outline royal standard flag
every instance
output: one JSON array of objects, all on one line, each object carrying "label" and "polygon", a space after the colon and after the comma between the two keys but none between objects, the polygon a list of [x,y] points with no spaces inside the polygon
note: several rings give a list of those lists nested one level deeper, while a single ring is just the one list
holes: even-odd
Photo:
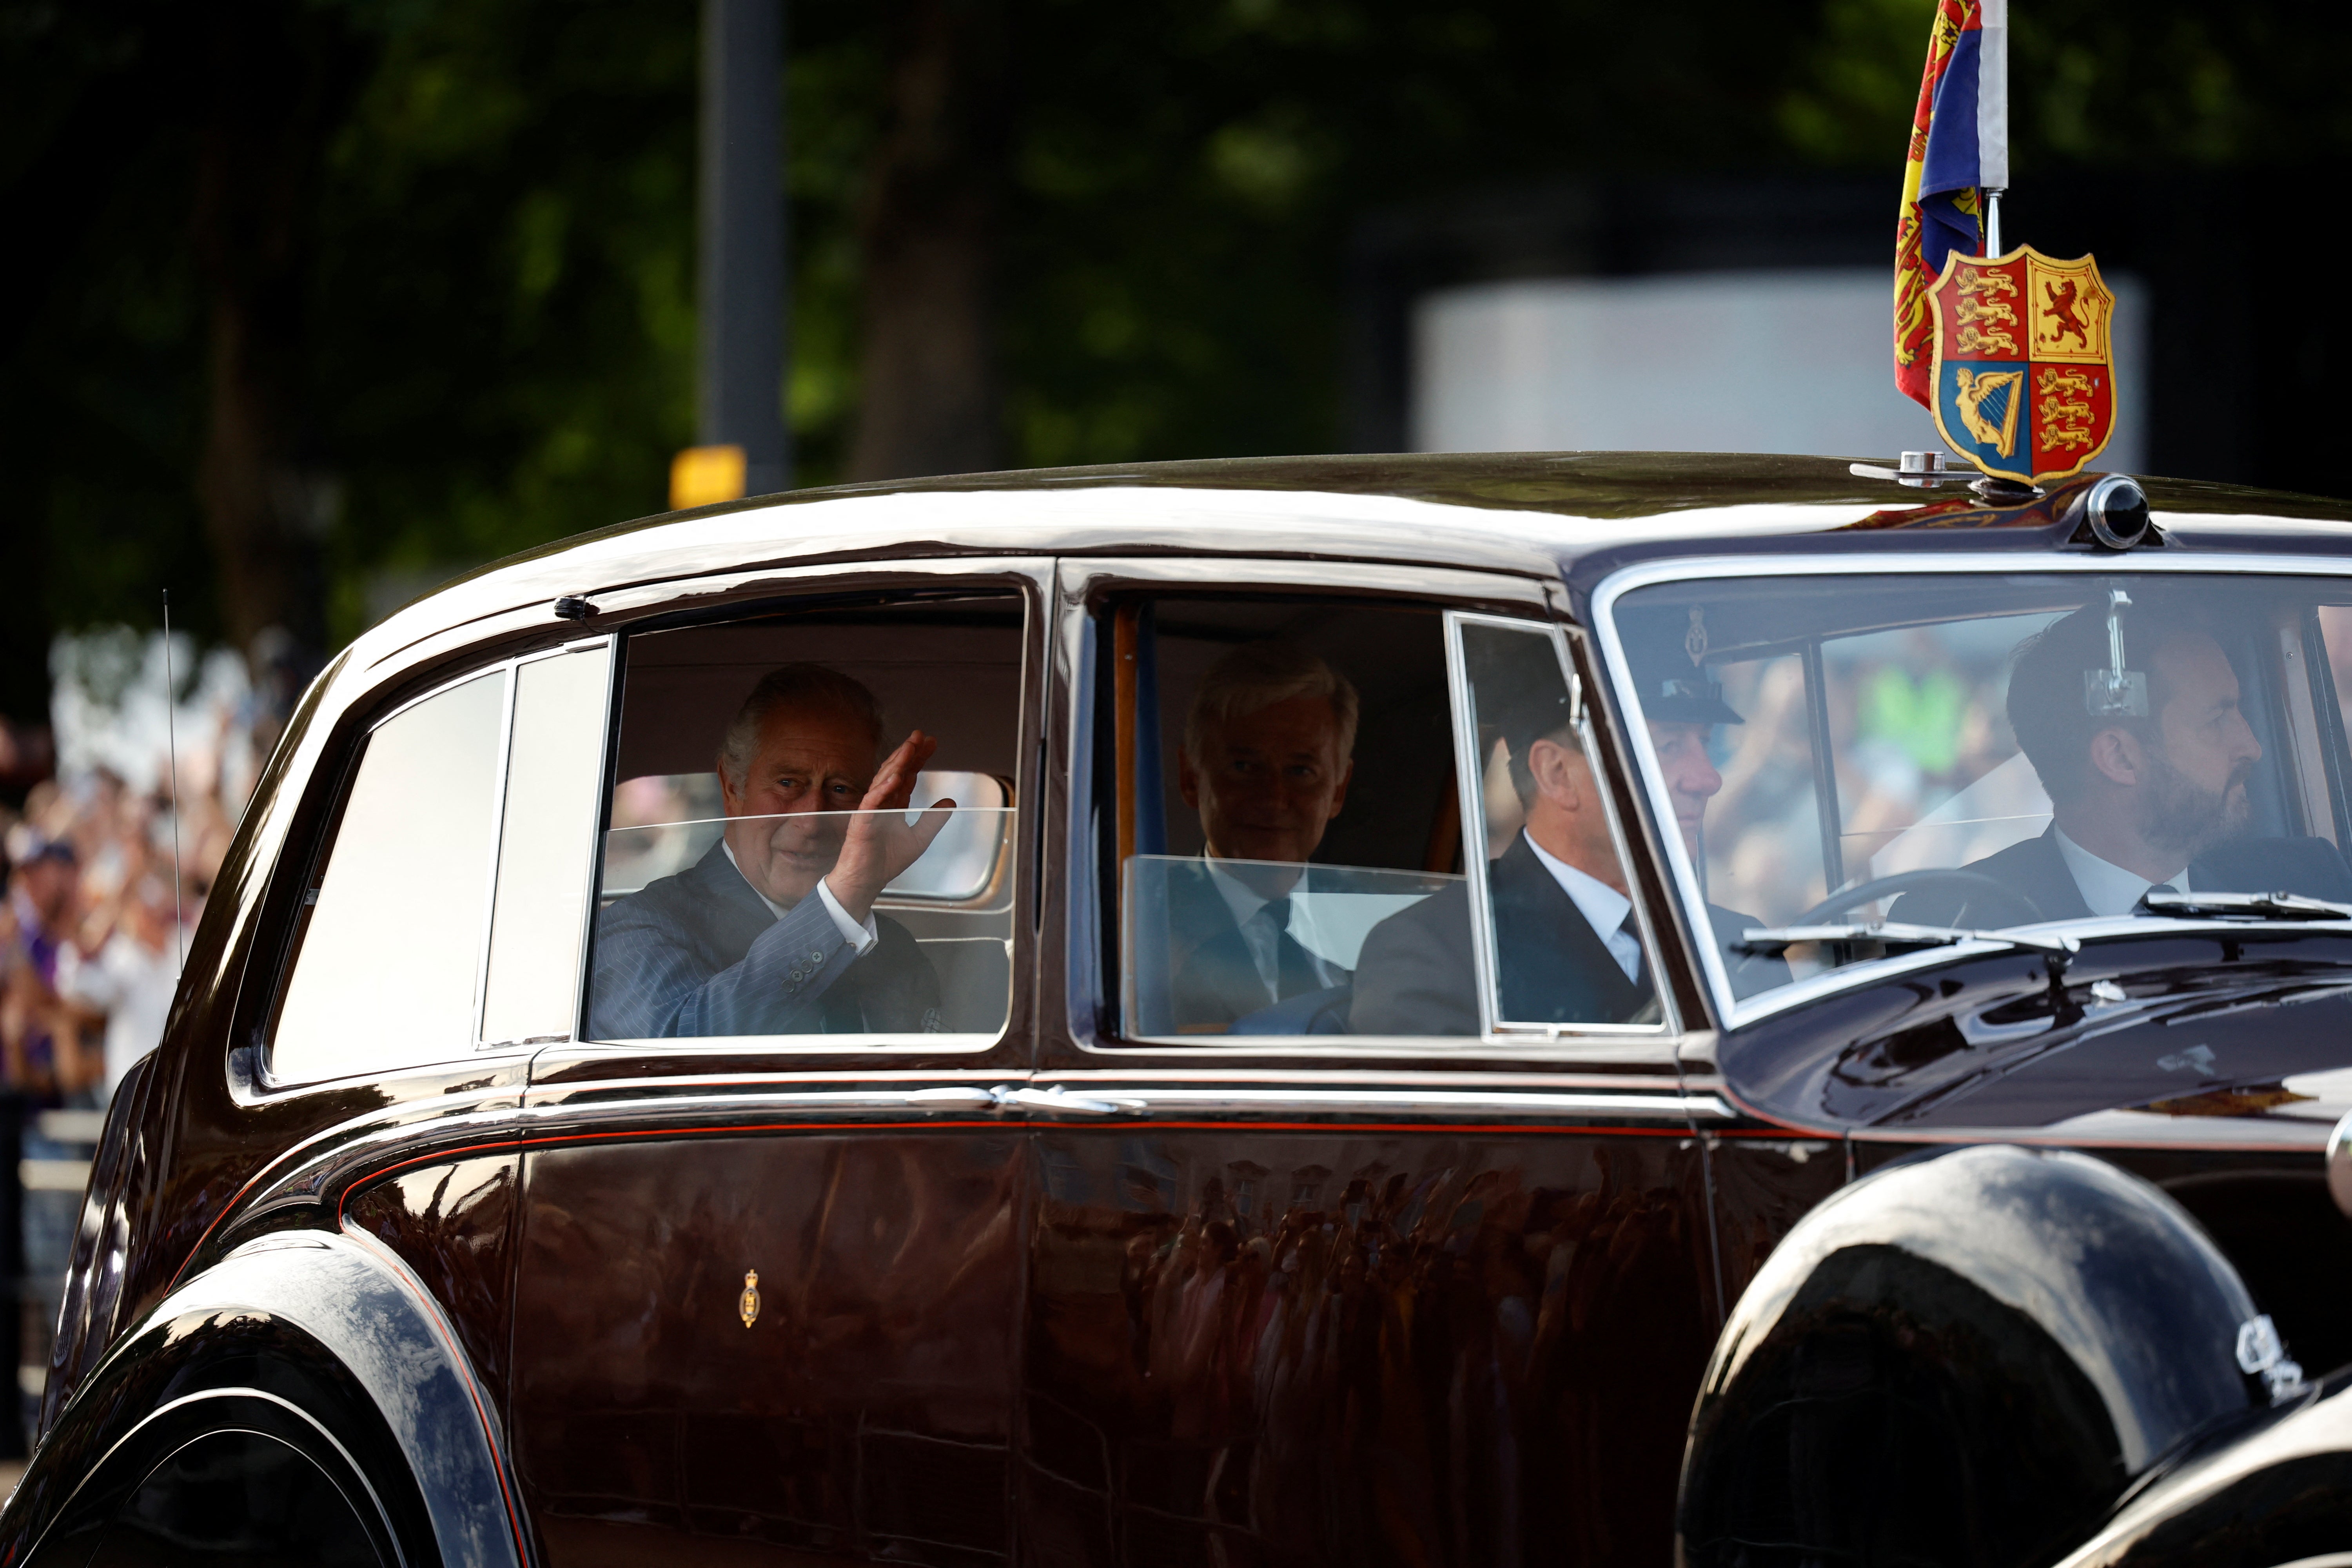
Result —
[{"label": "royal standard flag", "polygon": [[1930,346],[1933,329],[1928,297],[1949,255],[1982,253],[1983,192],[2008,187],[2007,121],[2006,0],[1938,0],[1908,148],[1898,229],[1894,300],[1895,380],[1905,395],[1931,406]]}]

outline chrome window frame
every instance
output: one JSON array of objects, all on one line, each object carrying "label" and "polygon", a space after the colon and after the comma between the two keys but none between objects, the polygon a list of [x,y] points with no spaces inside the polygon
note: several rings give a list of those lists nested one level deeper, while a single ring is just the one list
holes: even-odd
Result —
[{"label": "chrome window frame", "polygon": [[600,796],[609,796],[609,777],[615,750],[614,730],[622,653],[618,632],[584,637],[520,655],[506,662],[509,677],[498,782],[497,826],[492,844],[488,904],[485,910],[477,973],[473,1047],[477,1053],[510,1049],[530,1049],[577,1041],[584,1016],[584,969],[595,904],[595,879],[601,858],[602,826],[610,807],[600,797],[592,813],[598,825],[582,852],[583,913],[573,944],[573,989],[575,1000],[569,1026],[561,1039],[539,1038],[493,1042],[483,1037],[490,952],[501,868],[515,713],[523,666],[601,649],[605,653],[604,700],[598,743],[597,788]]},{"label": "chrome window frame", "polygon": [[[1539,1026],[1503,1034],[1486,1027],[1493,1004],[1482,997],[1481,1036],[1246,1037],[1252,1044],[1224,1043],[1233,1037],[1136,1037],[1121,1034],[1118,988],[1101,968],[1106,927],[1116,912],[1099,906],[1102,847],[1094,807],[1103,784],[1094,776],[1096,595],[1105,592],[1152,595],[1223,593],[1411,602],[1438,614],[1448,668],[1448,701],[1454,700],[1453,637],[1444,617],[1463,614],[1551,634],[1565,674],[1581,690],[1559,616],[1560,581],[1475,567],[1412,567],[1351,561],[1305,562],[1257,557],[1061,556],[1055,591],[1063,618],[1054,633],[1054,656],[1063,662],[1060,721],[1069,751],[1066,806],[1057,828],[1063,861],[1057,872],[1067,892],[1065,917],[1066,1039],[1081,1057],[1102,1064],[1163,1058],[1160,1065],[1243,1061],[1561,1064],[1673,1069],[1685,1030],[1670,987],[1661,984],[1662,1021],[1647,1026]],[[1632,894],[1654,974],[1658,962],[1657,927],[1635,889]],[[1612,798],[1609,810],[1612,834],[1630,872],[1636,861]],[[1524,607],[1524,616],[1460,608],[1464,601]],[[1467,787],[1456,720],[1449,711],[1448,729],[1456,737],[1457,770]],[[1582,703],[1587,746],[1591,743],[1590,702]]]},{"label": "chrome window frame", "polygon": [[[1013,1026],[1021,1014],[1024,923],[1019,912],[1044,874],[1042,833],[1024,863],[1024,830],[1038,817],[1022,789],[1045,790],[1044,768],[1030,781],[1021,776],[1038,753],[1047,696],[1040,695],[1041,663],[1051,664],[1040,639],[1051,636],[1056,612],[1054,555],[1010,552],[847,561],[729,572],[705,578],[670,579],[597,597],[601,615],[632,616],[615,634],[623,638],[719,625],[767,612],[781,600],[853,590],[880,593],[984,580],[976,589],[1017,598],[1022,611],[1011,831],[998,871],[1010,911],[1011,974],[1004,1021],[993,1032],[945,1034],[728,1035],[605,1038],[586,1031],[594,976],[590,963],[626,689],[627,647],[615,647],[611,673],[597,826],[587,862],[588,918],[583,921],[578,997],[570,1038],[535,1047],[534,1073],[602,1060],[655,1058],[688,1061],[698,1057],[818,1058],[874,1062],[904,1057],[980,1058],[1027,1047]],[[1003,1077],[1009,1067],[970,1069]],[[797,1074],[803,1068],[780,1065],[775,1071]]]},{"label": "chrome window frame", "polygon": [[[485,883],[485,905],[474,952],[474,972],[468,1047],[448,1055],[317,1079],[282,1079],[273,1070],[278,1030],[287,993],[300,964],[308,928],[279,961],[268,1013],[254,1058],[253,1079],[257,1089],[268,1093],[312,1089],[467,1064],[488,1056],[527,1055],[532,1047],[504,1045],[486,1050],[479,1039],[491,915],[496,900],[496,875],[502,835],[508,750],[511,733],[517,666],[535,658],[567,650],[559,647],[497,659],[476,666],[407,698],[369,721],[335,781],[332,805],[333,836],[322,846],[324,858],[312,862],[321,882],[343,828],[342,816],[374,735],[383,727],[416,708],[481,679],[496,675],[504,678],[490,826],[489,874]],[[298,889],[308,889],[307,876],[298,880]]]},{"label": "chrome window frame", "polygon": [[1488,1042],[1650,1039],[1681,1033],[1671,986],[1662,983],[1663,970],[1655,930],[1634,874],[1633,854],[1611,788],[1598,790],[1612,845],[1627,879],[1627,889],[1653,990],[1660,1004],[1660,1021],[1652,1024],[1544,1023],[1506,1020],[1500,1015],[1498,960],[1487,871],[1492,862],[1486,841],[1484,788],[1486,759],[1480,754],[1462,637],[1463,627],[1474,625],[1549,637],[1570,695],[1571,721],[1595,780],[1607,779],[1565,628],[1555,620],[1540,622],[1450,608],[1444,614],[1447,673],[1464,834],[1464,860],[1473,912],[1471,930],[1480,1010],[1481,1038]]},{"label": "chrome window frame", "polygon": [[[1671,583],[1765,577],[2080,574],[2105,576],[2190,574],[2352,578],[2352,560],[2259,556],[2241,552],[2189,555],[2148,550],[2114,555],[1967,552],[1909,556],[1880,551],[1845,555],[1793,557],[1685,556],[1626,566],[1606,575],[1591,593],[1591,628],[1603,658],[1603,679],[1613,695],[1639,775],[1640,792],[1655,822],[1671,826],[1675,814],[1643,715],[1639,693],[1617,631],[1614,611],[1621,597],[1638,589]],[[1735,1029],[1841,993],[1970,956],[2007,950],[1996,942],[1969,942],[1850,964],[1739,1002],[1732,996],[1721,955],[1710,939],[1694,944],[1709,995],[1725,1029]],[[1664,849],[1671,880],[1697,931],[1710,931],[1704,889],[1678,832],[1662,831],[1655,836]],[[2166,927],[2145,922],[2123,929],[2154,934]],[[2076,931],[2084,922],[2063,922]]]}]

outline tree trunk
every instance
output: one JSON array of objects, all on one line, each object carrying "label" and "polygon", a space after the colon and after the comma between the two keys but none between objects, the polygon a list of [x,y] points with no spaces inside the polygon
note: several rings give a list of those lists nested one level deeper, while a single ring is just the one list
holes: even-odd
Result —
[{"label": "tree trunk", "polygon": [[297,5],[222,5],[212,10],[198,147],[193,238],[208,305],[208,415],[196,484],[216,565],[224,627],[236,646],[249,649],[266,629],[278,627],[307,649],[319,648],[324,631],[319,546],[333,518],[336,491],[316,460],[304,399],[303,266],[308,211],[317,165],[352,79],[351,47],[331,22]]},{"label": "tree trunk", "polygon": [[989,469],[1003,463],[1002,393],[992,332],[992,271],[1009,121],[1005,0],[900,0],[891,22],[890,121],[874,163],[860,226],[863,297],[860,411],[846,474],[851,479],[876,479]]}]

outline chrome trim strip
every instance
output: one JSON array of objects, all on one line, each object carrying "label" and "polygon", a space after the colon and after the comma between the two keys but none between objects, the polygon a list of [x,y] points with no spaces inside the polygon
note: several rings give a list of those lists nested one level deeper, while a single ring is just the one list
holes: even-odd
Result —
[{"label": "chrome trim strip", "polygon": [[[1463,627],[1474,625],[1549,638],[1571,698],[1580,743],[1597,776],[1601,770],[1588,709],[1580,700],[1581,683],[1560,624],[1451,609],[1445,614],[1445,647],[1463,825],[1464,858],[1472,900],[1471,933],[1483,1038],[1486,1043],[1553,1045],[1651,1039],[1681,1033],[1671,987],[1659,983],[1661,969],[1656,931],[1637,888],[1628,887],[1628,896],[1662,1016],[1657,1024],[1546,1024],[1502,1019],[1492,899],[1487,880],[1491,847],[1486,842],[1484,791],[1485,759],[1480,755],[1463,646]],[[1632,867],[1630,847],[1610,791],[1601,791],[1603,813],[1621,867]]]},{"label": "chrome trim strip", "polygon": [[[1092,1079],[1079,1087],[1088,1098],[1141,1103],[1145,1121],[1152,1109],[1266,1113],[1292,1107],[1310,1115],[1349,1110],[1430,1116],[1437,1124],[1465,1112],[1537,1117],[1572,1114],[1647,1118],[1688,1123],[1692,1119],[1738,1120],[1738,1112],[1717,1095],[1673,1092],[1601,1091],[1507,1092],[1213,1088],[1181,1089]],[[945,1112],[989,1110],[1013,1103],[1036,1108],[1063,1082],[1014,1077],[999,1083],[1006,1095],[965,1084],[877,1092],[871,1089],[781,1092],[762,1087],[732,1093],[605,1099],[530,1107],[517,1128],[519,1138],[535,1138],[574,1123],[598,1124],[677,1121],[686,1117],[858,1111]],[[1029,1099],[1013,1100],[1024,1089],[1035,1091]]]},{"label": "chrome trim strip", "polygon": [[[1646,726],[1638,722],[1643,710],[1612,613],[1625,593],[1662,584],[1727,578],[2070,574],[2111,575],[2193,573],[2219,574],[2352,577],[2352,561],[2236,554],[2168,555],[2158,551],[2097,556],[1972,552],[1928,555],[1877,553],[1811,557],[1680,557],[1630,565],[1607,575],[1593,590],[1589,618],[1605,659],[1604,672],[1654,821],[1670,824],[1675,817]],[[1711,996],[1727,1029],[1743,1026],[1808,1001],[1942,963],[1958,955],[2000,950],[1996,944],[1962,944],[1850,965],[1742,1003],[1733,998],[1720,953],[1710,941],[1696,944]],[[1658,834],[1678,896],[1703,931],[1706,903],[1700,881],[1678,833]],[[2144,935],[2172,928],[2143,921],[2126,921],[2127,928]],[[2179,928],[2210,932],[2211,922],[2179,922]],[[2070,922],[2069,932],[2083,936],[2085,926]],[[2279,929],[2287,922],[2264,922],[2260,929]]]},{"label": "chrome trim strip", "polygon": [[1669,1062],[1654,1071],[1599,1072],[1545,1072],[1495,1070],[1350,1070],[1343,1072],[1310,1069],[1234,1072],[1212,1066],[1175,1068],[1129,1068],[1062,1069],[1038,1075],[1041,1080],[1060,1081],[1079,1089],[1118,1086],[1147,1090],[1154,1085],[1326,1088],[1423,1089],[1435,1088],[1496,1091],[1591,1089],[1606,1092],[1636,1092],[1654,1087],[1657,1092],[1687,1092],[1694,1079],[1675,1073]]},{"label": "chrome trim strip", "polygon": [[[1088,1055],[1116,1058],[1178,1055],[1207,1060],[1251,1061],[1268,1058],[1312,1061],[1481,1059],[1573,1064],[1596,1060],[1671,1068],[1675,1059],[1675,1039],[1655,1026],[1584,1026],[1556,1038],[1539,1032],[1500,1033],[1492,1037],[1385,1036],[1276,1037],[1230,1036],[1137,1037],[1118,1047],[1087,1047]],[[1234,1045],[1226,1040],[1274,1041],[1270,1045]],[[1317,1044],[1322,1040],[1345,1041],[1336,1045]]]},{"label": "chrome trim strip", "polygon": [[[597,1114],[730,1110],[752,1114],[766,1109],[814,1110],[976,1107],[1006,1102],[996,1090],[1076,1090],[1091,1096],[1139,1101],[1148,1106],[1328,1110],[1358,1107],[1446,1112],[1475,1109],[1529,1114],[1552,1111],[1597,1111],[1680,1118],[1694,1115],[1732,1120],[1738,1113],[1716,1093],[1615,1088],[1512,1090],[1217,1086],[1179,1087],[1103,1076],[1082,1079],[1011,1078],[986,1088],[977,1080],[893,1089],[782,1090],[766,1084],[700,1079],[704,1087],[733,1089],[732,1093],[648,1094],[665,1080],[638,1079],[578,1086],[592,1098],[547,1102],[526,1109],[521,1122],[535,1126],[592,1111]],[[615,1098],[593,1096],[599,1088],[610,1088]]]},{"label": "chrome trim strip", "polygon": [[320,1201],[333,1184],[331,1174],[379,1163],[374,1157],[410,1146],[425,1151],[495,1130],[517,1126],[518,1108],[509,1105],[388,1125],[336,1139],[337,1129],[320,1134],[272,1163],[278,1173],[271,1178],[268,1168],[256,1175],[214,1222],[210,1235],[217,1236],[251,1216],[291,1205],[310,1205]]},{"label": "chrome trim strip", "polygon": [[1734,1120],[1737,1113],[1718,1097],[1702,1094],[1586,1091],[1535,1092],[1437,1090],[1187,1089],[1088,1082],[1087,1091],[1142,1100],[1150,1108],[1267,1111],[1293,1106],[1308,1112],[1366,1110],[1387,1112],[1458,1113],[1471,1111],[1509,1115],[1580,1114],[1649,1117],[1687,1122],[1690,1119]]},{"label": "chrome trim strip", "polygon": [[1502,624],[1518,630],[1528,624],[1449,609],[1444,616],[1444,648],[1459,795],[1461,855],[1467,878],[1469,928],[1480,1035],[1489,1039],[1496,1036],[1500,1009],[1492,928],[1484,793],[1484,761],[1478,746],[1463,643],[1464,626],[1473,621],[1482,626]]},{"label": "chrome trim strip", "polygon": [[[1003,1030],[993,1033],[946,1033],[918,1037],[883,1033],[704,1037],[693,1042],[707,1050],[715,1039],[728,1039],[730,1050],[785,1057],[870,1055],[879,1057],[914,1055],[981,1054],[994,1048],[1006,1038]],[[609,1055],[654,1054],[680,1047],[677,1037],[657,1037],[614,1039],[591,1038],[575,1042],[579,1049],[596,1048]]]},{"label": "chrome trim strip", "polygon": [[[597,910],[597,893],[613,792],[612,776],[616,765],[620,657],[618,634],[608,634],[601,638],[604,657],[604,693],[600,758],[593,786],[602,797],[593,803],[593,828],[589,844],[584,847],[580,927],[575,946],[572,994],[574,1004],[570,1037],[575,1041],[584,1034],[588,1006],[586,969]],[[565,652],[585,651],[591,641],[566,644]]]}]

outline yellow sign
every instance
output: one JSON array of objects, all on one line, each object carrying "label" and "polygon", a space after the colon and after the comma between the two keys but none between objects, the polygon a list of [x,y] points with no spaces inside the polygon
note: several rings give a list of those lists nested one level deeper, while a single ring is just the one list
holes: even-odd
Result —
[{"label": "yellow sign", "polygon": [[670,509],[677,510],[741,499],[745,493],[746,460],[743,447],[734,445],[687,447],[674,458],[670,478]]}]

